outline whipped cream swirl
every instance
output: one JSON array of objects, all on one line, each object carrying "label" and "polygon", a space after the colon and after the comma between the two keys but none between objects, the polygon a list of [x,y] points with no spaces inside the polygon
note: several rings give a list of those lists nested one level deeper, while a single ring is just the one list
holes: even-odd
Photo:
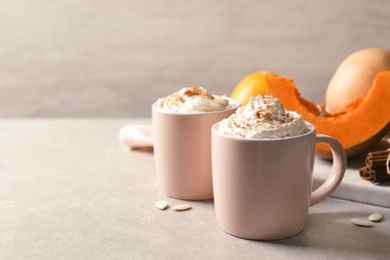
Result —
[{"label": "whipped cream swirl", "polygon": [[295,112],[285,110],[277,98],[269,96],[263,96],[259,95],[255,97],[252,97],[247,105],[239,108],[229,118],[222,120],[219,124],[218,131],[223,134],[233,136],[249,139],[271,139],[282,138],[301,135],[309,131],[305,122],[302,118],[302,116]]},{"label": "whipped cream swirl", "polygon": [[229,109],[234,107],[230,104],[229,99],[225,96],[212,95],[208,91],[201,87],[198,88],[194,87],[189,88],[184,88],[179,91],[172,94],[166,97],[158,99],[156,103],[156,106],[163,111],[167,112],[188,113],[192,113],[211,112],[224,110]]}]

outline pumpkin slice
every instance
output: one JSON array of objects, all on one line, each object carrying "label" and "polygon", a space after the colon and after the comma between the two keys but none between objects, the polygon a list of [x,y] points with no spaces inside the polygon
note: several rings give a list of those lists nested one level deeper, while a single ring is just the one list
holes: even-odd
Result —
[{"label": "pumpkin slice", "polygon": [[268,78],[272,77],[279,76],[271,72],[263,71],[259,71],[261,72],[256,72],[249,75],[239,82],[237,86],[236,86],[231,94],[231,98],[238,100],[244,107],[249,101],[251,96],[264,95],[266,94],[267,84]]},{"label": "pumpkin slice", "polygon": [[[303,119],[315,125],[318,134],[325,134],[331,136],[339,141],[345,150],[348,158],[358,155],[380,141],[390,130],[390,71],[385,71],[377,74],[372,86],[369,92],[365,98],[352,103],[348,112],[335,115],[328,115],[321,106],[302,98],[295,86],[293,80],[280,77],[275,77],[269,78],[268,83],[267,94],[278,98],[281,104],[288,110],[292,110],[302,115]],[[325,145],[316,145],[317,155],[325,159],[332,159],[331,150]]]}]

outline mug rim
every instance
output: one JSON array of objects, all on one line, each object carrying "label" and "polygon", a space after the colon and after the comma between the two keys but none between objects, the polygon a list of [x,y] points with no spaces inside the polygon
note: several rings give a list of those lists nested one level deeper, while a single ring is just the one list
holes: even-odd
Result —
[{"label": "mug rim", "polygon": [[309,129],[309,131],[303,134],[294,136],[291,136],[280,138],[265,139],[265,138],[260,139],[250,138],[245,138],[234,136],[232,136],[221,133],[217,130],[217,126],[219,125],[221,121],[220,121],[216,123],[211,127],[212,133],[224,138],[237,141],[250,142],[273,142],[280,141],[297,139],[304,138],[311,135],[315,135],[316,131],[316,127],[311,123],[307,121],[305,121],[306,125]]},{"label": "mug rim", "polygon": [[225,98],[228,99],[230,104],[231,101],[234,102],[234,106],[228,109],[214,111],[206,112],[181,112],[165,111],[157,107],[157,101],[155,101],[152,105],[152,110],[154,110],[154,111],[162,114],[175,115],[179,115],[183,116],[186,115],[186,116],[190,115],[194,116],[199,115],[204,115],[217,114],[231,111],[235,111],[237,109],[241,106],[241,104],[238,100],[228,97]]}]

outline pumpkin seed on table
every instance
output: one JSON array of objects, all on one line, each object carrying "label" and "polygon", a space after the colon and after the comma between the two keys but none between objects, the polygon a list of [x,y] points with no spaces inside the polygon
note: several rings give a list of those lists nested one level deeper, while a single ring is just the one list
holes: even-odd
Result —
[{"label": "pumpkin seed on table", "polygon": [[383,216],[381,213],[375,213],[371,214],[368,218],[370,221],[374,222],[378,222],[382,220]]},{"label": "pumpkin seed on table", "polygon": [[190,205],[186,204],[181,204],[179,205],[173,206],[172,209],[176,211],[183,211],[188,210],[192,208]]},{"label": "pumpkin seed on table", "polygon": [[167,202],[163,200],[160,200],[156,202],[155,205],[158,209],[163,210],[164,210],[168,207],[168,203]]},{"label": "pumpkin seed on table", "polygon": [[374,226],[373,223],[368,220],[357,218],[352,218],[351,220],[353,224],[358,225],[356,226],[367,227],[372,227]]}]

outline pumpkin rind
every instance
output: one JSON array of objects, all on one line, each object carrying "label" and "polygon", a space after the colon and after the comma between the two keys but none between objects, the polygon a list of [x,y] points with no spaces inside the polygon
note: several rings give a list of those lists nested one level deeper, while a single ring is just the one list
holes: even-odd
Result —
[{"label": "pumpkin rind", "polygon": [[265,95],[268,83],[268,79],[277,75],[273,73],[265,71],[259,71],[261,72],[256,72],[249,75],[239,82],[237,86],[234,89],[230,96],[232,98],[240,102],[243,107],[249,102],[251,96]]},{"label": "pumpkin rind", "polygon": [[367,48],[358,50],[347,57],[338,67],[331,79],[325,93],[325,99],[326,111],[332,114],[336,114],[346,112],[351,109],[350,104],[357,99],[366,97],[372,85],[373,80],[378,73],[382,71],[390,71],[390,50],[378,48]]},{"label": "pumpkin rind", "polygon": [[[332,116],[321,116],[321,111],[316,104],[303,98],[295,87],[293,80],[280,77],[273,77],[268,80],[268,85],[267,94],[278,98],[281,104],[288,110],[292,110],[302,115],[303,119],[315,125],[317,133],[329,135],[338,140],[346,151],[348,157],[352,157],[359,154],[368,148],[375,142],[379,141],[386,134],[390,128],[390,71],[385,71],[377,74],[372,86],[366,97],[353,109],[345,113]],[[328,159],[332,157],[329,149],[326,145],[317,145],[318,156]]]}]

